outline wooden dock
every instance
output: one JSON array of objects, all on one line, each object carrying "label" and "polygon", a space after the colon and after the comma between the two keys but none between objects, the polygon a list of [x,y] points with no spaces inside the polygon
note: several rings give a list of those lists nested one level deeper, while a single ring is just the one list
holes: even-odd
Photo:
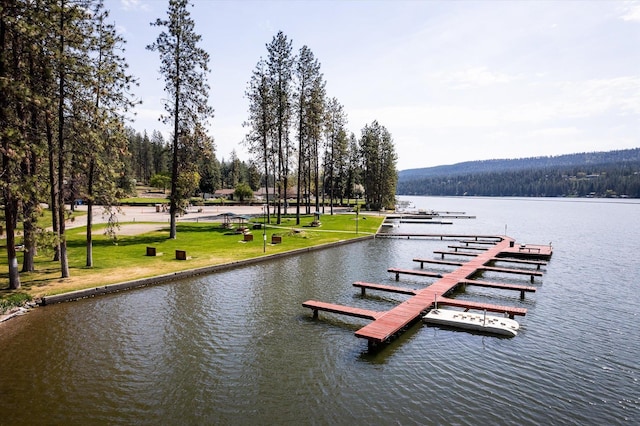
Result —
[{"label": "wooden dock", "polygon": [[453,266],[462,266],[464,262],[450,261],[442,260],[426,259],[418,258],[414,258],[413,261],[416,262],[420,262],[420,266],[421,270],[423,268],[425,263],[434,264]]},{"label": "wooden dock", "polygon": [[308,301],[303,303],[303,306],[312,309],[314,318],[317,318],[319,310],[345,315],[361,318],[375,320],[379,318],[385,312],[381,312],[369,310],[341,305],[322,302],[314,301]]},{"label": "wooden dock", "polygon": [[489,249],[486,247],[475,247],[467,245],[461,246],[463,245],[448,245],[448,248],[451,248],[455,250],[453,251],[457,253],[458,249],[471,250],[485,251]]},{"label": "wooden dock", "polygon": [[454,240],[465,239],[464,242],[469,241],[478,244],[495,244],[501,241],[501,237],[489,235],[478,235],[471,236],[467,234],[435,234],[413,233],[378,233],[375,238],[403,238],[412,239],[410,238],[425,239]]},{"label": "wooden dock", "polygon": [[412,275],[419,276],[437,278],[442,278],[442,274],[427,271],[411,269],[390,268],[386,271],[393,273],[395,273],[396,281],[399,281],[399,275],[402,274]]},{"label": "wooden dock", "polygon": [[501,283],[484,281],[480,280],[464,280],[459,283],[465,285],[471,285],[483,287],[510,290],[515,290],[520,291],[520,298],[524,300],[524,292],[534,292],[538,289],[533,286],[526,286],[514,284]]},{"label": "wooden dock", "polygon": [[[496,261],[523,263],[539,266],[543,263],[537,259],[548,260],[552,254],[552,246],[529,245],[525,244],[517,245],[511,237],[482,236],[481,239],[491,247],[468,255],[473,258],[465,262],[431,261],[427,259],[413,259],[421,263],[421,269],[424,263],[432,263],[459,266],[455,271],[442,274],[422,270],[389,268],[388,272],[395,273],[397,282],[401,273],[428,277],[439,278],[436,282],[422,289],[412,289],[389,285],[361,282],[355,282],[352,286],[360,288],[363,295],[369,290],[383,291],[409,295],[409,299],[385,312],[380,312],[310,300],[303,303],[304,307],[312,309],[314,318],[318,318],[318,312],[323,311],[368,319],[373,321],[355,332],[356,336],[367,340],[370,348],[386,342],[423,316],[425,312],[432,308],[436,299],[438,304],[486,311],[503,313],[511,318],[517,315],[526,315],[526,308],[505,306],[453,299],[446,297],[459,286],[471,285],[519,291],[522,299],[525,292],[536,292],[536,287],[476,280],[472,278],[485,270],[498,273],[523,274],[533,277],[543,275],[539,270],[507,268],[491,266]],[[477,243],[479,237],[459,236],[470,242]],[[447,254],[464,255],[468,253],[435,251],[436,254]]]},{"label": "wooden dock", "polygon": [[417,290],[413,289],[404,288],[393,286],[379,284],[363,282],[354,282],[352,286],[361,288],[361,294],[364,295],[366,294],[366,289],[371,289],[384,291],[397,293],[401,294],[414,295],[416,294]]}]

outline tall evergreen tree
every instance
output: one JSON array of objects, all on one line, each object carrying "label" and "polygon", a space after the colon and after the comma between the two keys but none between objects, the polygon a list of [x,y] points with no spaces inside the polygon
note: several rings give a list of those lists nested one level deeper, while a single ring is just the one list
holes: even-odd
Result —
[{"label": "tall evergreen tree", "polygon": [[341,152],[341,147],[346,135],[345,126],[346,128],[347,118],[342,106],[334,96],[327,103],[325,126],[326,142],[325,179],[328,184],[326,189],[329,193],[330,199],[330,213],[333,214],[333,208],[335,193],[335,186],[336,167],[342,160],[337,157]]},{"label": "tall evergreen tree", "polygon": [[20,287],[20,281],[15,241],[18,213],[19,199],[17,194],[19,189],[19,165],[23,154],[16,147],[25,146],[24,135],[19,130],[21,124],[15,106],[24,104],[26,100],[24,92],[17,83],[17,75],[20,71],[17,66],[16,48],[21,41],[18,17],[23,12],[16,3],[4,0],[0,7],[0,94],[0,151],[2,162],[2,167],[0,171],[4,204],[6,241],[9,273],[9,289],[16,289]]},{"label": "tall evergreen tree", "polygon": [[5,202],[5,213],[7,237],[7,249],[9,264],[9,284],[12,289],[20,286],[15,248],[17,219],[20,214],[23,221],[23,271],[33,271],[36,245],[37,218],[39,214],[39,197],[46,181],[42,179],[39,166],[46,151],[43,135],[43,111],[49,103],[45,81],[51,81],[51,55],[46,49],[48,38],[47,30],[51,28],[47,19],[48,3],[43,1],[34,2],[18,1],[8,2],[0,2],[0,94],[0,155],[2,162],[0,173],[0,185]]},{"label": "tall evergreen tree", "polygon": [[91,1],[72,1],[60,0],[60,5],[53,10],[58,22],[56,54],[56,78],[58,86],[57,107],[57,120],[56,147],[57,157],[55,166],[57,171],[57,203],[59,254],[61,274],[63,278],[70,276],[66,242],[65,225],[66,212],[65,201],[68,191],[66,191],[65,182],[69,154],[73,152],[75,147],[70,144],[77,141],[72,138],[73,132],[68,119],[78,107],[77,103],[82,101],[82,95],[88,83],[87,78],[90,74],[90,58],[88,53],[92,42],[92,31],[90,7]]},{"label": "tall evergreen tree", "polygon": [[[324,124],[326,103],[326,91],[323,79],[316,79],[313,84],[311,94],[312,100],[308,114],[309,128],[310,154],[308,160],[307,173],[308,171],[308,186],[307,193],[311,195],[312,191],[315,195],[315,211],[319,211],[320,207],[319,201],[320,189],[320,159],[322,154],[321,150],[322,148],[321,144],[322,132]],[[310,204],[308,201],[306,213],[311,213],[310,208]]]},{"label": "tall evergreen tree", "polygon": [[[314,108],[317,108],[317,104],[323,102],[323,91],[325,85],[318,60],[314,56],[311,50],[305,45],[300,50],[296,64],[295,74],[297,83],[296,102],[298,149],[297,192],[296,223],[300,224],[300,210],[302,198],[302,191],[306,190],[310,169],[314,137],[317,137],[317,131],[321,124],[317,121],[318,116],[314,114]],[[307,213],[309,208],[307,203]]]},{"label": "tall evergreen tree", "polygon": [[292,43],[281,30],[267,46],[268,55],[267,60],[267,68],[270,78],[274,112],[274,130],[276,158],[276,178],[278,202],[277,209],[277,224],[281,223],[281,213],[282,198],[286,198],[292,149],[290,137],[290,124],[292,116],[292,105],[293,87],[292,82],[295,59],[292,49]]},{"label": "tall evergreen tree", "polygon": [[[112,210],[119,197],[116,191],[115,176],[124,168],[121,161],[122,153],[126,151],[126,133],[123,125],[124,117],[121,115],[136,104],[130,98],[131,85],[136,82],[126,72],[127,65],[119,54],[125,41],[116,33],[114,25],[106,23],[108,14],[101,0],[95,4],[93,15],[94,22],[90,81],[86,88],[88,93],[87,102],[85,131],[81,133],[84,137],[85,155],[86,197],[88,209],[87,214],[86,249],[86,266],[93,267],[92,242],[93,206],[96,200],[105,208],[105,213],[114,218]],[[112,225],[114,221],[110,220],[108,224]],[[114,231],[109,227],[108,232]]]},{"label": "tall evergreen tree", "polygon": [[249,116],[247,121],[242,124],[249,129],[244,141],[250,153],[262,167],[264,179],[265,195],[267,203],[267,222],[271,222],[271,214],[269,208],[269,177],[273,174],[272,161],[273,150],[272,137],[275,126],[273,109],[274,101],[272,96],[270,79],[265,61],[260,59],[253,72],[244,96],[249,100]]},{"label": "tall evergreen tree", "polygon": [[370,125],[366,125],[362,130],[362,136],[360,142],[361,154],[363,162],[363,180],[365,192],[365,202],[371,209],[392,208],[395,202],[395,194],[398,176],[396,167],[397,157],[391,135],[385,127],[375,121]]},{"label": "tall evergreen tree", "polygon": [[357,138],[354,133],[351,133],[348,140],[348,147],[347,170],[345,187],[347,198],[355,198],[355,193],[354,188],[356,184],[360,184],[361,160],[359,146]]},{"label": "tall evergreen tree", "polygon": [[166,173],[169,169],[168,166],[169,162],[168,157],[168,151],[166,143],[162,134],[158,131],[154,130],[151,136],[152,154],[152,171],[150,175]]},{"label": "tall evergreen tree", "polygon": [[169,0],[168,19],[158,19],[150,25],[164,28],[154,43],[148,46],[148,50],[160,52],[161,65],[160,72],[165,76],[165,90],[169,96],[164,105],[167,114],[160,118],[166,124],[171,123],[173,128],[172,135],[172,176],[170,202],[170,238],[176,238],[176,215],[181,201],[179,187],[179,176],[181,168],[179,151],[186,149],[190,142],[202,140],[201,136],[193,134],[198,126],[202,127],[206,120],[213,115],[213,109],[207,105],[209,88],[206,78],[209,68],[209,53],[197,46],[202,37],[195,33],[195,23],[188,10],[189,0]]}]

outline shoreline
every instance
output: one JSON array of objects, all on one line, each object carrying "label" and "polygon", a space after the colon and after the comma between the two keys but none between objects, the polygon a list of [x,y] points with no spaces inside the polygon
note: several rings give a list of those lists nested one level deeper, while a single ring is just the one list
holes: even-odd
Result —
[{"label": "shoreline", "polygon": [[[5,311],[0,313],[0,324],[18,316],[27,314],[32,308],[77,300],[150,286],[195,276],[214,273],[251,265],[284,257],[292,256],[303,253],[317,251],[376,238],[382,227],[382,223],[375,233],[339,241],[246,259],[173,272],[116,283],[69,291],[53,295],[43,296],[27,301],[22,305],[9,308]],[[125,209],[120,214],[119,220],[123,228],[130,227],[132,232],[120,230],[123,234],[135,234],[149,230],[145,228],[161,228],[168,225],[166,214],[134,207]],[[209,211],[199,211],[195,214],[190,214],[188,218],[180,217],[179,222],[200,221],[210,219],[212,213],[219,214],[218,208],[215,212]],[[261,213],[261,206],[228,206],[230,211],[241,210],[235,214],[248,214],[257,215]],[[85,225],[82,215],[79,220],[70,221],[68,228],[74,228]],[[125,218],[134,221],[121,222]],[[104,220],[98,219],[95,223],[100,223]]]},{"label": "shoreline", "polygon": [[36,303],[39,306],[43,306],[78,300],[86,298],[155,285],[190,277],[207,274],[210,274],[260,263],[271,260],[309,252],[317,251],[339,246],[355,243],[370,239],[375,239],[378,234],[371,234],[365,236],[309,247],[242,260],[180,271],[118,283],[67,292],[55,295],[41,297]]}]

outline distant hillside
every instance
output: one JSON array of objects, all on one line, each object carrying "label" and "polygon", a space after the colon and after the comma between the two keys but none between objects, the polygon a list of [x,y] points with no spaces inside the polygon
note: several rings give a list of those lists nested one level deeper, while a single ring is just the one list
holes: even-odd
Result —
[{"label": "distant hillside", "polygon": [[594,197],[622,196],[640,198],[640,147],[635,149],[517,159],[503,159],[467,162],[450,165],[399,171],[398,195],[454,195],[495,196],[559,196]]}]

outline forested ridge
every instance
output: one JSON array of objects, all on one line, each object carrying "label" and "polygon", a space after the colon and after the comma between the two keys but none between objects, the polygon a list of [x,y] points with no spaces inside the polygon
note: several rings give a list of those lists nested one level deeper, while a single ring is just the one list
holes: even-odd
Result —
[{"label": "forested ridge", "polygon": [[502,159],[467,162],[450,165],[419,169],[404,170],[399,173],[398,188],[398,195],[468,196],[569,197],[623,197],[640,198],[640,147],[635,149],[573,154],[557,156],[525,158],[521,159]]}]

